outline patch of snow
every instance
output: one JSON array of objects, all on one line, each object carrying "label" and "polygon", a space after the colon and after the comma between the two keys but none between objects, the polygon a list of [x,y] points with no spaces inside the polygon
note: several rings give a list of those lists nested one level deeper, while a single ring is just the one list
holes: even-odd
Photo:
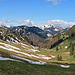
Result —
[{"label": "patch of snow", "polygon": [[32,48],[35,49],[35,47],[31,45]]},{"label": "patch of snow", "polygon": [[16,36],[15,38],[18,40],[18,38]]},{"label": "patch of snow", "polygon": [[47,63],[42,61],[37,61],[35,62],[31,60],[25,58],[21,58],[16,56],[10,55],[13,57],[24,60],[32,64],[36,64],[43,65]]},{"label": "patch of snow", "polygon": [[50,28],[54,29],[56,27],[52,24],[50,25],[46,25],[39,27],[43,30],[46,28]]},{"label": "patch of snow", "polygon": [[4,33],[2,32],[0,31],[0,33]]},{"label": "patch of snow", "polygon": [[37,54],[37,55],[41,57],[45,57],[45,55]]},{"label": "patch of snow", "polygon": [[20,38],[19,41],[21,41]]},{"label": "patch of snow", "polygon": [[21,39],[24,40],[24,38]]},{"label": "patch of snow", "polygon": [[61,67],[66,68],[70,68],[70,66],[68,65],[60,65]]},{"label": "patch of snow", "polygon": [[8,39],[5,41],[10,42]]},{"label": "patch of snow", "polygon": [[51,58],[55,58],[55,56],[51,55],[50,54]]},{"label": "patch of snow", "polygon": [[59,31],[59,30],[55,28],[54,31]]},{"label": "patch of snow", "polygon": [[26,48],[25,46],[21,46],[21,47]]},{"label": "patch of snow", "polygon": [[19,50],[22,50],[18,48],[11,45],[0,42],[0,44],[1,44],[7,47],[7,48],[11,48]]},{"label": "patch of snow", "polygon": [[0,60],[12,60],[14,59],[6,58],[0,57]]},{"label": "patch of snow", "polygon": [[37,51],[40,52],[39,50],[31,49],[24,46],[20,46],[22,47],[28,50],[28,51],[35,52]]},{"label": "patch of snow", "polygon": [[6,27],[9,28],[12,26],[9,24],[7,24]]},{"label": "patch of snow", "polygon": [[68,47],[69,46],[65,46],[66,50]]},{"label": "patch of snow", "polygon": [[3,37],[2,40],[5,40],[5,37]]},{"label": "patch of snow", "polygon": [[14,39],[15,43],[19,44],[19,43],[16,39],[15,41]]},{"label": "patch of snow", "polygon": [[43,59],[49,60],[53,58],[50,57],[40,57]]},{"label": "patch of snow", "polygon": [[21,45],[27,46],[30,47],[29,45],[21,43]]},{"label": "patch of snow", "polygon": [[7,60],[15,61],[22,62],[22,61],[9,58],[0,57],[0,60],[6,61]]},{"label": "patch of snow", "polygon": [[51,32],[49,29],[47,31]]},{"label": "patch of snow", "polygon": [[49,37],[53,36],[51,34],[47,34],[48,38]]},{"label": "patch of snow", "polygon": [[44,59],[49,60],[53,58],[49,57],[48,57],[44,55],[38,54],[41,59]]},{"label": "patch of snow", "polygon": [[16,31],[18,30],[17,28]]},{"label": "patch of snow", "polygon": [[36,52],[36,51],[41,52],[38,50],[30,49],[31,51]]},{"label": "patch of snow", "polygon": [[31,54],[32,57],[39,58],[39,57]]},{"label": "patch of snow", "polygon": [[[15,44],[19,44],[19,42],[13,38],[9,36],[11,42]],[[17,36],[16,39],[18,39]]]}]

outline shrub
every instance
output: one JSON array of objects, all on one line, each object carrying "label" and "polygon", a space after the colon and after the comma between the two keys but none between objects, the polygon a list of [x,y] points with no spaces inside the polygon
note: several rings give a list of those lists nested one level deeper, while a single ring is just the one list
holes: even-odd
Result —
[{"label": "shrub", "polygon": [[57,52],[59,50],[57,46],[56,49]]},{"label": "shrub", "polygon": [[57,60],[60,61],[62,60],[62,56],[61,55],[57,55]]},{"label": "shrub", "polygon": [[70,55],[73,55],[74,50],[74,46],[72,42],[70,44]]}]

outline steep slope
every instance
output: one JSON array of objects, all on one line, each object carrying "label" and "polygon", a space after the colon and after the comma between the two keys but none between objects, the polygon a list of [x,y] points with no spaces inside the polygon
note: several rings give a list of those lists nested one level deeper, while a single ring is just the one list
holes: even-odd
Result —
[{"label": "steep slope", "polygon": [[28,44],[31,43],[29,44],[33,44],[28,38],[24,36],[24,37],[20,35],[16,34],[14,34],[9,30],[6,28],[2,26],[0,28],[0,39],[8,42],[16,43],[17,44],[22,41]]},{"label": "steep slope", "polygon": [[[46,38],[46,39],[38,39],[38,40],[37,39],[35,43],[38,45],[39,47],[48,48],[49,49],[54,47],[59,44],[63,41],[68,37],[64,36],[64,37],[62,37],[63,36],[63,34],[55,34],[55,35],[53,35],[52,37],[49,38]],[[62,38],[61,38],[62,37]]]},{"label": "steep slope", "polygon": [[[51,25],[46,25],[46,26],[44,26],[44,29],[41,28],[41,29],[37,27],[29,27],[25,25],[22,25],[22,26],[15,26],[15,27],[11,27],[11,28],[9,28],[10,31],[13,32],[14,34],[23,36],[23,37],[27,37],[28,39],[31,40],[31,42],[33,45],[39,46],[39,47],[46,47],[46,48],[50,48],[52,44],[52,45],[58,41],[57,37],[53,38],[51,36],[53,36],[54,34],[56,34],[56,33],[62,33],[65,32],[67,29],[63,29],[61,27],[55,27]],[[50,37],[50,38],[52,38],[52,40],[57,39],[57,41],[56,40],[54,41],[53,42],[49,40],[46,40],[46,38]],[[56,29],[58,29],[58,31],[55,31]],[[59,40],[61,40],[59,39]],[[51,43],[52,42],[52,43]]]},{"label": "steep slope", "polygon": [[48,37],[50,37],[55,34],[59,33],[63,33],[67,31],[69,29],[67,28],[64,29],[60,27],[56,27],[53,25],[43,25],[45,26],[41,26],[40,28],[45,31]]},{"label": "steep slope", "polygon": [[68,30],[65,34],[71,36],[73,36],[74,35],[75,37],[75,24],[73,27]]},{"label": "steep slope", "polygon": [[43,38],[47,38],[47,36],[45,32],[39,28],[37,27],[29,27],[25,25],[23,26],[21,26],[11,27],[9,30],[16,34],[20,35],[25,36],[29,39],[34,42],[38,39]]}]

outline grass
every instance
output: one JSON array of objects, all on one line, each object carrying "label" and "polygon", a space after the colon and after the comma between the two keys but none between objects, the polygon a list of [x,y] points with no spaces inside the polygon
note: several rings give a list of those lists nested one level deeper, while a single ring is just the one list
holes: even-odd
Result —
[{"label": "grass", "polygon": [[75,58],[72,56],[71,55],[67,61],[75,61]]},{"label": "grass", "polygon": [[75,64],[71,66],[73,67],[68,69],[67,69],[59,67],[60,66],[50,65],[35,65],[26,63],[11,61],[0,61],[0,75],[74,75],[75,73]]}]

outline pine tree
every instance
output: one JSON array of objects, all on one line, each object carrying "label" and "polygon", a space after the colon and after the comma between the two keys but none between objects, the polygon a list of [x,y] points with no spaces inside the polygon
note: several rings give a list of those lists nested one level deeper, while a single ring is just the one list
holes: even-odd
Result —
[{"label": "pine tree", "polygon": [[57,60],[60,61],[62,60],[62,56],[61,55],[57,55]]},{"label": "pine tree", "polygon": [[59,55],[57,55],[57,59],[59,62]]},{"label": "pine tree", "polygon": [[70,43],[70,48],[72,44],[72,40]]},{"label": "pine tree", "polygon": [[57,46],[56,49],[57,52],[59,50]]},{"label": "pine tree", "polygon": [[72,56],[75,58],[75,55]]},{"label": "pine tree", "polygon": [[62,60],[62,56],[60,54],[59,60]]},{"label": "pine tree", "polygon": [[73,56],[75,59],[75,48],[73,52]]},{"label": "pine tree", "polygon": [[70,46],[70,55],[73,55],[74,47],[74,46],[71,41]]},{"label": "pine tree", "polygon": [[60,48],[61,50],[61,45]]}]

